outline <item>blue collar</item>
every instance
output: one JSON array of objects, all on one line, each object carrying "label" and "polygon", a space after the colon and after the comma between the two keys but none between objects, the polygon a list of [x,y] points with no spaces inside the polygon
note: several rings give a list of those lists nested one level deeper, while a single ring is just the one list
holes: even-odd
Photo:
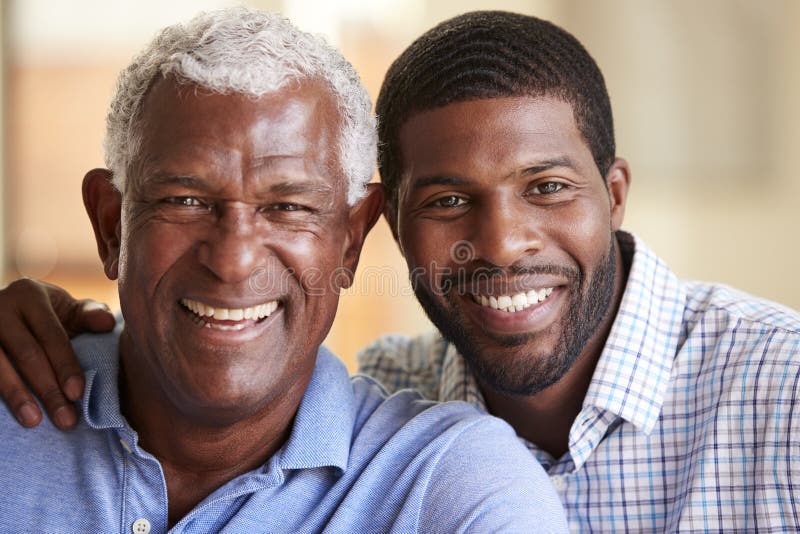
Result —
[{"label": "blue collar", "polygon": [[[278,465],[284,469],[301,469],[330,466],[343,470],[347,467],[355,419],[356,401],[346,367],[340,360],[324,347],[320,347],[312,376],[299,406],[290,436],[278,454]],[[72,342],[86,375],[86,391],[82,403],[83,416],[89,426],[95,429],[130,429],[120,409],[119,385],[118,380],[119,368],[118,347],[122,324],[111,333],[82,335]]]}]

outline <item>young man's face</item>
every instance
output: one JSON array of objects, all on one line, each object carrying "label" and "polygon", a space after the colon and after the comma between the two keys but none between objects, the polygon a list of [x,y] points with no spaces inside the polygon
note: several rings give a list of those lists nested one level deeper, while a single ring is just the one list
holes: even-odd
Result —
[{"label": "young man's face", "polygon": [[481,381],[501,393],[532,394],[557,381],[570,368],[607,314],[614,295],[616,246],[613,233],[621,224],[629,177],[624,162],[617,160],[608,175],[608,185],[601,177],[568,103],[548,98],[518,97],[457,102],[412,116],[399,131],[403,170],[398,198],[397,236],[408,264],[417,296],[431,319],[469,361]]}]

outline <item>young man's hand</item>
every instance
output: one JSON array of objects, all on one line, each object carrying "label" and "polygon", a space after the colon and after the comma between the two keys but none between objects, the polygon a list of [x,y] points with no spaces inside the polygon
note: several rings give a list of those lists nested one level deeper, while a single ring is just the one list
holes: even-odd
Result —
[{"label": "young man's hand", "polygon": [[44,282],[28,279],[18,279],[0,291],[0,396],[20,423],[26,427],[34,427],[42,421],[42,413],[33,396],[38,397],[52,422],[65,431],[77,423],[77,415],[73,402],[81,398],[84,388],[84,378],[68,338],[84,332],[105,332],[114,328],[115,320],[107,306],[92,300],[76,300],[63,289]]}]

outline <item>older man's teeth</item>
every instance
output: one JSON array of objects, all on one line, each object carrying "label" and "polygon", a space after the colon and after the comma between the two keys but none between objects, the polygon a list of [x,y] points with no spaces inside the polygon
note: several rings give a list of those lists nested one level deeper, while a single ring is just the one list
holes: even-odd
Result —
[{"label": "older man's teeth", "polygon": [[509,312],[516,312],[543,301],[552,293],[553,288],[542,288],[538,290],[531,290],[526,293],[520,293],[512,295],[505,295],[496,297],[492,296],[487,297],[483,295],[473,295],[474,301],[482,306]]},{"label": "older man's teeth", "polygon": [[[182,299],[180,303],[195,314],[198,318],[211,317],[216,320],[240,321],[253,319],[257,321],[267,317],[278,308],[278,302],[274,301],[251,307],[235,309],[223,308],[215,308],[198,301],[187,299]],[[237,325],[213,325],[223,330],[238,330],[244,327],[244,323]],[[210,323],[206,323],[206,326],[210,327]]]}]

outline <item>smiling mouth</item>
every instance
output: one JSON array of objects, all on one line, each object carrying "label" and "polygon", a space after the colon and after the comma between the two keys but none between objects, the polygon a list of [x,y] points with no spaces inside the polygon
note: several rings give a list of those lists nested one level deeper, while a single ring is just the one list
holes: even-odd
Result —
[{"label": "smiling mouth", "polygon": [[192,313],[194,322],[200,326],[207,328],[228,331],[237,331],[262,321],[268,317],[278,308],[279,302],[275,300],[250,307],[242,308],[227,308],[215,307],[190,299],[184,298],[179,301],[183,307]]},{"label": "smiling mouth", "polygon": [[511,295],[491,296],[472,294],[472,298],[478,305],[510,313],[521,311],[531,306],[542,302],[550,296],[554,290],[551,286],[546,288],[534,289],[524,293],[522,292]]}]

